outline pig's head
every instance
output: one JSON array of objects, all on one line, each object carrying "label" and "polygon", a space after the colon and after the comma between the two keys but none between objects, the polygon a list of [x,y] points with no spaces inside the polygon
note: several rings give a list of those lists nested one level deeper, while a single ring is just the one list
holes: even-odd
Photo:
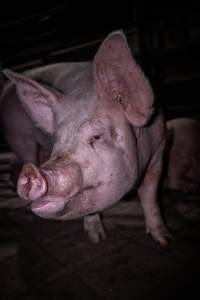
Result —
[{"label": "pig's head", "polygon": [[[32,201],[31,209],[37,214],[47,218],[62,217],[67,219],[79,217],[102,209],[119,200],[124,194],[128,192],[138,179],[138,156],[136,142],[132,126],[141,127],[146,125],[152,116],[153,108],[153,95],[150,85],[139,67],[135,62],[132,56],[125,37],[122,33],[117,31],[110,34],[100,47],[92,63],[83,63],[82,73],[77,75],[75,63],[72,74],[68,73],[70,85],[67,80],[61,79],[62,85],[51,87],[41,84],[30,78],[7,70],[3,73],[15,83],[18,96],[25,110],[38,128],[52,136],[53,148],[50,159],[39,167],[32,164],[27,164],[23,168],[18,181],[18,192],[21,197]],[[74,81],[72,76],[77,77]]]}]

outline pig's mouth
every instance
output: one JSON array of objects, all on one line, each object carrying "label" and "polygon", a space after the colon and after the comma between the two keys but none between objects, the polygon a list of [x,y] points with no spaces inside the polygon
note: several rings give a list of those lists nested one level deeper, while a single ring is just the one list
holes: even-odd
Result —
[{"label": "pig's mouth", "polygon": [[68,201],[60,199],[47,200],[45,199],[39,199],[36,201],[31,203],[31,209],[35,214],[39,216],[48,218],[55,217],[59,212],[63,211],[64,208],[71,199],[68,199]]},{"label": "pig's mouth", "polygon": [[69,219],[77,218],[89,213],[94,210],[94,202],[93,204],[94,197],[95,187],[91,187],[84,188],[71,197],[66,199],[67,198],[48,197],[42,198],[32,202],[31,205],[31,210],[37,215],[44,218],[58,218],[62,219],[62,216],[67,216],[68,220]]},{"label": "pig's mouth", "polygon": [[32,202],[31,204],[31,208],[32,210],[37,209],[39,209],[50,203],[50,201],[44,200],[39,200],[36,202]]}]

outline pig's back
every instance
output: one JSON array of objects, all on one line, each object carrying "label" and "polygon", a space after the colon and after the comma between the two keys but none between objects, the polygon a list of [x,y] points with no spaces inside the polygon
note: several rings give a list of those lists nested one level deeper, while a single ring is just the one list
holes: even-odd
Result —
[{"label": "pig's back", "polygon": [[60,63],[52,64],[32,69],[24,72],[24,74],[38,81],[54,88],[65,94],[70,94],[74,93],[74,91],[80,87],[83,89],[88,90],[92,83],[92,79],[91,64],[90,62],[64,62]]}]

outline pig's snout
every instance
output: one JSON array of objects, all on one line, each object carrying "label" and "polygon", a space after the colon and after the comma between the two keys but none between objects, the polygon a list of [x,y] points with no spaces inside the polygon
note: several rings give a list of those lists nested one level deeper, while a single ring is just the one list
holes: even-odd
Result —
[{"label": "pig's snout", "polygon": [[83,182],[83,178],[81,170],[78,164],[64,159],[58,159],[51,161],[51,160],[41,166],[41,168],[42,172],[46,179],[48,184],[48,195],[50,196],[54,196],[64,198],[68,198],[72,196],[76,193],[82,188]]},{"label": "pig's snout", "polygon": [[42,197],[44,200],[57,199],[67,199],[71,197],[75,194],[80,191],[83,185],[83,178],[82,173],[80,167],[76,163],[63,160],[62,161],[56,160],[50,160],[40,167],[42,168],[38,168],[32,164],[26,164],[23,168],[21,172],[20,176],[18,180],[18,193],[21,198],[33,201],[38,199]]},{"label": "pig's snout", "polygon": [[24,166],[21,172],[18,180],[17,189],[19,196],[24,199],[28,200],[32,200],[32,201],[37,199],[44,195],[47,191],[47,183],[45,178],[41,173],[39,169],[32,164],[30,163]]}]

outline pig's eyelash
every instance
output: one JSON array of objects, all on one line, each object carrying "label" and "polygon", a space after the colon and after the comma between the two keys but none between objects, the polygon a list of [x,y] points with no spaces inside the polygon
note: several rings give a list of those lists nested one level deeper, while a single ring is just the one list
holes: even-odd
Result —
[{"label": "pig's eyelash", "polygon": [[94,147],[94,143],[97,141],[102,139],[103,134],[97,134],[93,136],[89,139],[89,141],[88,142],[93,149]]}]

